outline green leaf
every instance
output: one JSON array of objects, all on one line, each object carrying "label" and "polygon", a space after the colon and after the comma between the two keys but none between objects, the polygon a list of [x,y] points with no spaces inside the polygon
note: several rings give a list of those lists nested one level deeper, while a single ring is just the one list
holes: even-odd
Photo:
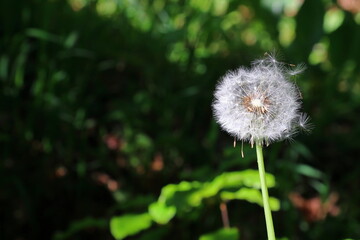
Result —
[{"label": "green leaf", "polygon": [[102,229],[106,227],[107,225],[107,221],[103,219],[96,219],[88,217],[77,221],[72,222],[67,230],[63,232],[56,233],[53,240],[57,240],[68,239],[75,234],[85,229],[94,228],[98,228]]},{"label": "green leaf", "polygon": [[170,184],[164,187],[163,188],[161,194],[158,201],[166,203],[167,205],[171,205],[175,206],[178,210],[185,210],[189,208],[191,206],[197,206],[198,204],[198,196],[194,196],[197,192],[203,185],[202,183],[194,181],[195,182],[189,182],[183,181],[178,184]]},{"label": "green leaf", "polygon": [[343,22],[345,17],[345,13],[341,10],[337,8],[331,8],[325,13],[324,18],[323,28],[326,33],[330,33],[334,31],[341,26]]},{"label": "green leaf", "polygon": [[152,146],[152,142],[151,138],[150,138],[147,136],[143,134],[138,134],[136,137],[136,143],[138,146],[147,149],[145,148],[150,148]]},{"label": "green leaf", "polygon": [[225,228],[223,229],[217,230],[217,231],[200,236],[199,240],[235,240],[239,239],[239,233],[237,228]]},{"label": "green leaf", "polygon": [[226,13],[229,6],[229,2],[228,1],[218,0],[214,0],[213,3],[213,14],[216,16],[221,16],[225,14]]},{"label": "green leaf", "polygon": [[114,238],[119,239],[124,239],[125,237],[133,235],[137,233],[150,227],[152,223],[152,219],[150,215],[147,213],[143,213],[145,214],[138,214],[136,215],[130,214],[117,217],[113,217],[110,221],[110,231]]},{"label": "green leaf", "polygon": [[28,28],[25,33],[26,33],[27,36],[39,39],[39,40],[43,40],[56,43],[62,43],[62,38],[58,36],[44,30],[36,28]]},{"label": "green leaf", "polygon": [[[244,171],[232,172],[224,173],[217,177],[213,180],[213,184],[217,185],[221,188],[232,187],[239,187],[244,186],[254,188],[260,188],[260,180],[258,171],[256,170],[249,169]],[[270,188],[275,186],[275,180],[274,176],[268,173],[266,173],[266,178],[267,186]]]},{"label": "green leaf", "polygon": [[[164,187],[159,198],[159,202],[162,202],[169,206],[174,206],[179,212],[188,210],[192,207],[197,207],[201,205],[203,199],[215,196],[222,190],[235,188],[236,190],[242,187],[254,188],[259,189],[260,187],[260,181],[258,171],[254,170],[244,170],[246,171],[230,172],[224,173],[218,176],[211,181],[202,183],[197,181],[189,182],[184,181],[177,184],[170,184]],[[269,188],[275,186],[275,180],[274,176],[270,174],[266,174],[266,180]]]},{"label": "green leaf", "polygon": [[199,10],[203,12],[207,12],[209,11],[211,7],[212,1],[202,0],[190,0],[190,6],[195,9]]},{"label": "green leaf", "polygon": [[71,32],[65,40],[64,42],[64,46],[67,48],[72,48],[75,44],[78,39],[79,35],[78,32]]},{"label": "green leaf", "polygon": [[176,207],[172,206],[167,206],[165,203],[161,202],[154,202],[156,203],[152,203],[149,207],[149,213],[153,220],[158,223],[161,224],[165,224],[167,223],[175,216],[176,212]]},{"label": "green leaf", "polygon": [[297,164],[296,171],[299,173],[304,175],[305,176],[316,178],[322,178],[323,175],[322,172],[308,165],[303,164],[299,164],[298,166]]},{"label": "green leaf", "polygon": [[[249,202],[259,204],[257,205],[263,206],[263,202],[261,193],[260,191],[256,189],[243,188],[235,192],[233,192],[225,191],[221,192],[220,197],[224,200],[235,200],[233,199],[241,200],[245,200]],[[280,203],[278,199],[271,197],[269,199],[269,204],[272,211],[278,211],[280,208]]]}]

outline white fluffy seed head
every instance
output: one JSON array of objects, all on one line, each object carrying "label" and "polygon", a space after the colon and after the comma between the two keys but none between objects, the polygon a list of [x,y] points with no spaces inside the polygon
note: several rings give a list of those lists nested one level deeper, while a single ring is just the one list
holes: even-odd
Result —
[{"label": "white fluffy seed head", "polygon": [[267,55],[265,58],[254,61],[250,69],[242,68],[227,73],[219,82],[216,88],[214,96],[213,109],[215,118],[222,128],[228,132],[238,140],[254,143],[267,144],[289,138],[296,133],[298,128],[306,128],[308,121],[307,115],[300,113],[300,93],[296,85],[288,80],[290,77],[303,72],[304,66],[292,67],[277,61],[272,55]]}]

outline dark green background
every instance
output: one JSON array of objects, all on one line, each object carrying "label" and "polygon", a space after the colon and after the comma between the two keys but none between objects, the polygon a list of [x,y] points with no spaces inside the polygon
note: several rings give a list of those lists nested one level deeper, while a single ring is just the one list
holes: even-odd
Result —
[{"label": "dark green background", "polygon": [[[314,128],[311,134],[299,134],[292,143],[286,142],[274,144],[265,149],[266,167],[277,178],[277,187],[270,193],[281,200],[282,209],[274,214],[275,229],[278,236],[290,239],[329,239],[360,238],[360,166],[359,161],[360,137],[360,15],[345,6],[349,1],[343,0],[340,7],[336,1],[324,0],[287,1],[253,0],[244,1],[206,0],[15,0],[1,0],[0,5],[0,239],[26,240],[31,239],[112,239],[107,222],[112,216],[146,211],[148,204],[156,200],[163,186],[183,180],[209,180],[225,171],[256,169],[255,150],[245,145],[245,159],[241,159],[240,147],[232,148],[232,138],[219,129],[212,116],[211,104],[216,81],[228,71],[242,65],[247,66],[268,51],[278,50],[284,62],[307,65],[307,71],[296,79],[303,96],[303,108],[311,117]],[[221,228],[222,224],[218,205],[209,200],[193,214],[175,218],[165,226],[155,226],[128,239],[198,239],[200,235]],[[240,201],[233,201],[228,204],[231,225],[239,228],[242,240],[267,239],[262,209],[256,205]],[[338,193],[341,214],[310,222],[293,206],[287,195],[296,191],[305,198],[320,197],[325,203],[332,191]]]}]

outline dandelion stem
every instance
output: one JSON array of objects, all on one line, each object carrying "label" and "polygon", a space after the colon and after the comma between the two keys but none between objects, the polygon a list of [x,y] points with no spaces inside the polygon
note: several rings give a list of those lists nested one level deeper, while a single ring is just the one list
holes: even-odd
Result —
[{"label": "dandelion stem", "polygon": [[267,230],[268,240],[276,240],[272,217],[269,202],[269,198],[268,193],[265,176],[265,169],[264,164],[262,147],[260,142],[256,142],[256,149],[258,166],[260,178],[261,187],[263,202],[264,211],[265,215],[266,225]]}]

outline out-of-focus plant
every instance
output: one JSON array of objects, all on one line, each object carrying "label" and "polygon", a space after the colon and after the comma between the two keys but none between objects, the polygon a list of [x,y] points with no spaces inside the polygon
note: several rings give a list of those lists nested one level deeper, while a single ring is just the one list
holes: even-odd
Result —
[{"label": "out-of-focus plant", "polygon": [[[227,172],[215,177],[212,181],[206,182],[201,182],[197,181],[191,182],[184,181],[177,184],[170,184],[162,188],[161,193],[157,201],[149,205],[148,212],[135,215],[124,215],[112,218],[110,222],[110,228],[113,236],[117,239],[123,239],[140,231],[151,227],[151,222],[153,221],[161,225],[166,224],[175,216],[181,219],[189,218],[189,215],[196,215],[201,213],[201,209],[206,208],[206,204],[219,204],[222,215],[222,219],[225,229],[221,229],[213,233],[209,233],[203,236],[200,236],[200,240],[215,238],[237,240],[239,235],[237,228],[230,228],[230,226],[226,204],[230,200],[243,200],[263,206],[263,201],[259,189],[261,185],[258,171],[252,170],[247,170],[238,172]],[[280,203],[278,199],[270,197],[269,202],[269,207],[274,211],[280,210]],[[275,178],[270,174],[266,174],[265,177],[269,188],[275,186]]]}]

